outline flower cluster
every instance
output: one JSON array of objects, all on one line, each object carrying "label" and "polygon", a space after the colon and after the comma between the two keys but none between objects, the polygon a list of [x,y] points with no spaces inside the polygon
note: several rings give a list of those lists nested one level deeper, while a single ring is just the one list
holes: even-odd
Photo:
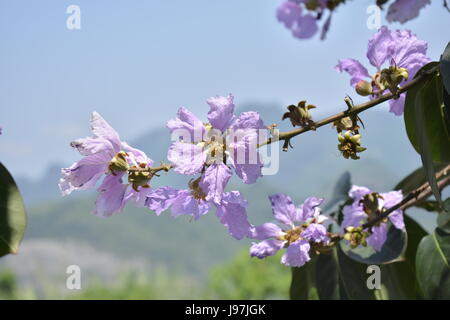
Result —
[{"label": "flower cluster", "polygon": [[[385,193],[375,193],[365,187],[356,186],[352,186],[349,192],[350,199],[353,199],[353,203],[344,207],[343,212],[344,218],[342,224],[342,231],[353,233],[359,229],[353,229],[359,227],[363,224],[372,220],[390,208],[396,205],[402,201],[403,196],[401,191],[393,191]],[[375,250],[380,251],[387,238],[388,222],[390,221],[394,227],[404,231],[405,229],[402,210],[399,209],[394,211],[386,218],[377,223],[368,230],[358,230],[365,233],[363,237],[359,237],[361,242],[366,241],[368,245],[372,246]],[[353,239],[346,239],[351,242]],[[359,244],[355,242],[353,246]]]},{"label": "flower cluster", "polygon": [[335,8],[344,1],[338,0],[285,0],[277,9],[276,15],[278,20],[282,23],[291,31],[293,36],[300,39],[305,39],[310,38],[318,32],[319,28],[318,21],[329,11],[327,18],[322,26],[321,37],[322,41],[325,38],[330,26],[332,13]]},{"label": "flower cluster", "polygon": [[[397,94],[398,86],[403,85],[412,79],[418,70],[431,60],[426,55],[427,47],[427,43],[419,39],[408,30],[400,31],[401,30],[391,31],[383,25],[368,42],[367,57],[371,65],[376,68],[376,73],[370,76],[368,71],[358,60],[352,59],[340,59],[335,69],[340,72],[344,71],[350,74],[351,78],[350,83],[360,95],[376,98],[382,94],[388,89],[394,94]],[[397,115],[401,115],[404,109],[405,93],[402,93],[389,101],[390,107],[390,111]],[[388,67],[384,69],[381,68],[387,61]],[[366,81],[367,77],[371,82]]]},{"label": "flower cluster", "polygon": [[323,223],[327,218],[322,215],[319,207],[323,200],[313,197],[306,199],[304,203],[298,207],[294,205],[290,197],[281,193],[269,197],[272,204],[272,209],[274,217],[282,226],[282,227],[274,223],[266,223],[252,228],[252,239],[263,240],[258,243],[253,243],[250,249],[250,255],[261,259],[266,257],[275,255],[282,247],[287,247],[286,253],[282,257],[281,262],[287,266],[300,267],[310,260],[310,252],[311,248],[317,249],[321,246],[327,245],[330,240],[327,234],[327,231]]}]

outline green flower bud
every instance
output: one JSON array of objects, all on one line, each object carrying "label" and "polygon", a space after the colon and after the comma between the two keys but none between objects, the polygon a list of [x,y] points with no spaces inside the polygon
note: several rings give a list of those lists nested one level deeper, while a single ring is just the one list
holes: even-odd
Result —
[{"label": "green flower bud", "polygon": [[367,96],[371,95],[373,91],[372,88],[372,84],[367,81],[363,80],[361,80],[356,84],[355,89],[358,94],[362,96]]}]

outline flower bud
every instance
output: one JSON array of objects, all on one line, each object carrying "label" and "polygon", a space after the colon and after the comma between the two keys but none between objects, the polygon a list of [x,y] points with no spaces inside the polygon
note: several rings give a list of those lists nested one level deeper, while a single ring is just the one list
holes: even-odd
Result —
[{"label": "flower bud", "polygon": [[361,80],[356,84],[355,89],[358,94],[362,96],[367,96],[371,95],[373,91],[372,88],[372,84],[367,81],[363,80]]},{"label": "flower bud", "polygon": [[128,160],[127,162],[126,156],[128,156],[129,155],[125,152],[121,151],[122,152],[117,153],[110,162],[108,168],[109,172],[114,175],[115,175],[116,172],[124,172],[128,171],[129,167]]}]

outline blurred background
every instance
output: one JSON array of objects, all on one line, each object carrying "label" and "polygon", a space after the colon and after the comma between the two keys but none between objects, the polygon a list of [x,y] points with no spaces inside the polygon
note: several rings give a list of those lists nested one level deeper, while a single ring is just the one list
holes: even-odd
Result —
[{"label": "blurred background", "polygon": [[[241,299],[288,298],[290,269],[279,264],[279,256],[262,261],[248,258],[249,241],[232,239],[212,212],[195,223],[181,217],[174,220],[166,213],[157,218],[151,211],[130,207],[107,220],[91,215],[95,197],[95,191],[78,192],[66,198],[61,197],[57,186],[61,167],[69,167],[80,155],[68,145],[74,139],[90,135],[89,120],[92,111],[97,110],[120,134],[122,139],[143,150],[155,161],[164,161],[170,140],[164,123],[175,116],[179,106],[185,106],[205,120],[208,109],[205,101],[209,96],[234,94],[238,112],[253,110],[260,111],[266,124],[277,123],[281,130],[291,129],[290,123],[280,121],[286,106],[304,100],[317,106],[312,115],[316,120],[344,109],[343,97],[349,93],[356,103],[365,101],[353,92],[347,75],[339,74],[333,69],[339,58],[354,58],[369,66],[365,57],[368,40],[374,32],[366,27],[366,9],[374,0],[350,1],[336,11],[326,40],[297,40],[275,19],[275,10],[281,1],[272,0],[112,1],[102,0],[40,1],[0,0],[0,121],[3,131],[0,141],[0,159],[16,178],[27,205],[29,224],[19,254],[0,259],[0,299],[128,298],[142,299]],[[346,171],[351,172],[352,182],[381,192],[391,190],[397,182],[420,165],[420,159],[411,146],[405,134],[403,118],[395,116],[383,105],[364,113],[363,146],[368,148],[359,161],[345,160],[338,154],[336,132],[329,127],[300,136],[293,141],[294,149],[280,155],[280,169],[277,175],[264,177],[250,187],[234,179],[227,189],[242,191],[250,204],[248,212],[251,221],[255,225],[272,219],[268,195],[284,191],[299,203],[309,196],[329,197],[337,179]],[[436,61],[450,39],[439,30],[450,30],[450,16],[438,0],[421,11],[420,17],[404,25],[392,24],[389,28],[408,28],[429,43],[429,56]],[[66,289],[66,268],[74,263],[82,269],[82,290]],[[69,30],[66,26],[68,5],[79,5],[81,12],[81,30]],[[183,186],[189,179],[171,173],[153,181],[153,187],[172,184]],[[417,210],[409,213],[429,231],[434,227],[433,214]]]}]

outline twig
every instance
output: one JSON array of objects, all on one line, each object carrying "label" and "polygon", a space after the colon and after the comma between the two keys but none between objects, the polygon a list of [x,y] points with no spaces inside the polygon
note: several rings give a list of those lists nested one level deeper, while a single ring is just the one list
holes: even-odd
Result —
[{"label": "twig", "polygon": [[270,138],[266,141],[257,146],[260,147],[265,145],[270,144],[279,140],[289,140],[296,136],[331,123],[351,115],[360,113],[393,98],[406,91],[414,87],[420,83],[439,70],[439,63],[437,65],[419,75],[415,78],[399,89],[396,94],[389,93],[383,95],[376,99],[354,106],[350,109],[343,111],[314,123],[313,127],[310,126],[298,128],[290,131],[284,132],[279,132],[279,135],[273,138]]}]

